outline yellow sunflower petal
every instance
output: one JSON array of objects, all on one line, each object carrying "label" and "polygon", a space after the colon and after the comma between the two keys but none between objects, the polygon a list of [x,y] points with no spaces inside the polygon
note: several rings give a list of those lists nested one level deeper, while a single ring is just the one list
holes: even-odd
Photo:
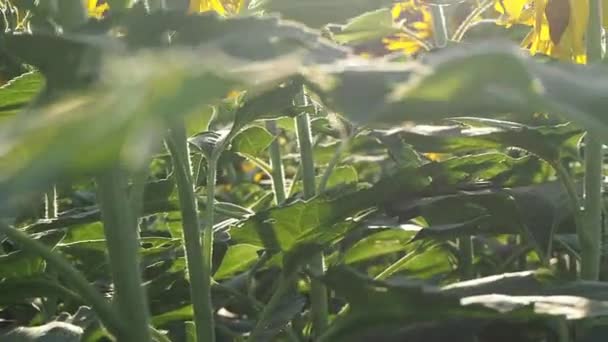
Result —
[{"label": "yellow sunflower petal", "polygon": [[109,9],[109,6],[105,0],[85,0],[85,5],[87,9],[88,15],[91,17],[100,19],[101,18],[106,14]]},{"label": "yellow sunflower petal", "polygon": [[220,0],[191,0],[189,6],[189,12],[192,13],[201,12],[214,11],[221,15],[226,15],[226,10]]}]

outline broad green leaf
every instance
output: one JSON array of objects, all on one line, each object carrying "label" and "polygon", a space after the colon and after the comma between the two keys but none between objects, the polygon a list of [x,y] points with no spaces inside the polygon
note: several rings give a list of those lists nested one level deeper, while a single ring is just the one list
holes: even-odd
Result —
[{"label": "broad green leaf", "polygon": [[[174,61],[182,60],[171,67],[165,62],[155,68],[154,64],[163,60],[160,54],[112,60],[105,76],[109,82],[106,87],[100,86],[93,92],[81,95],[74,95],[54,104],[17,117],[0,132],[0,140],[6,148],[0,159],[0,165],[3,165],[1,192],[27,186],[36,187],[48,182],[59,175],[67,175],[95,170],[109,162],[119,159],[134,167],[145,160],[144,156],[149,153],[157,143],[152,132],[158,132],[170,120],[223,97],[226,92],[239,82],[233,82],[235,75],[229,76],[230,71],[218,77],[222,69],[216,67],[214,72],[205,71],[189,64],[182,54],[170,52]],[[131,62],[136,63],[141,72],[135,77],[126,78],[117,74]],[[274,77],[267,73],[265,77]]]},{"label": "broad green leaf", "polygon": [[[416,239],[424,237],[439,238],[451,238],[455,236],[465,236],[482,233],[487,234],[524,234],[527,238],[528,242],[533,244],[540,255],[545,255],[549,244],[549,240],[554,229],[561,232],[573,232],[574,226],[572,222],[572,208],[567,195],[561,184],[557,182],[551,182],[535,185],[516,187],[509,189],[485,189],[481,188],[471,191],[436,196],[419,199],[400,201],[396,200],[385,208],[391,215],[399,216],[403,221],[419,215],[424,216],[430,224],[430,228],[423,228],[418,234]],[[449,226],[455,222],[461,222],[461,225]]]},{"label": "broad green leaf", "polygon": [[294,116],[302,112],[294,104],[293,100],[296,95],[302,91],[302,83],[298,81],[292,80],[280,86],[258,95],[250,98],[246,98],[241,106],[236,110],[234,123],[230,135],[236,134],[247,125],[256,120],[278,118],[284,116]]},{"label": "broad green leaf", "polygon": [[193,310],[191,305],[187,305],[171,311],[156,315],[152,317],[152,324],[155,326],[162,326],[170,322],[177,321],[190,320],[193,316]]},{"label": "broad green leaf", "polygon": [[[391,132],[391,136],[396,135],[420,152],[427,153],[468,153],[485,151],[508,147],[519,147],[535,154],[549,162],[558,162],[560,155],[560,150],[568,140],[582,136],[582,131],[571,124],[565,124],[556,126],[538,127],[530,127],[522,125],[513,125],[509,127],[498,127],[484,124],[490,124],[489,120],[475,120],[471,118],[455,119],[465,123],[478,123],[484,125],[480,127],[462,126],[419,126]],[[508,122],[498,122],[502,124],[508,124]]]},{"label": "broad green leaf", "polygon": [[314,198],[308,201],[298,200],[283,206],[260,212],[243,222],[240,226],[232,228],[230,233],[237,242],[263,246],[274,251],[280,250],[287,251],[293,247],[297,240],[320,229],[327,229],[350,217],[356,216],[357,213],[376,205],[380,196],[385,196],[383,200],[389,200],[390,197],[407,189],[416,192],[426,187],[428,181],[425,177],[418,174],[415,169],[407,169],[389,180],[383,180],[371,188],[357,191],[334,197],[327,195]]},{"label": "broad green leaf", "polygon": [[440,277],[444,276],[455,269],[455,260],[453,254],[441,245],[437,245],[417,252],[412,258],[405,262],[398,268],[396,268],[394,272],[399,272],[414,279],[430,279],[436,277]]},{"label": "broad green leaf", "polygon": [[214,279],[221,280],[229,277],[237,273],[245,270],[255,262],[258,258],[258,251],[262,248],[257,246],[242,244],[238,244],[229,247],[218,269],[214,275]]},{"label": "broad green leaf", "polygon": [[35,275],[43,272],[44,268],[43,259],[35,255],[28,254],[20,251],[16,251],[8,254],[0,256],[0,278],[15,278]]},{"label": "broad green leaf", "polygon": [[4,119],[9,116],[16,114],[19,110],[32,101],[44,86],[44,80],[39,72],[29,72],[9,81],[9,82],[0,87],[0,118]]},{"label": "broad green leaf", "polygon": [[261,157],[263,152],[267,149],[274,139],[274,138],[265,128],[258,126],[252,126],[240,132],[231,142],[231,150],[245,156]]},{"label": "broad green leaf", "polygon": [[[351,307],[348,312],[339,316],[334,322],[329,330],[320,340],[325,341],[339,341],[358,340],[364,334],[371,336],[379,333],[378,329],[389,333],[407,325],[418,326],[433,322],[449,322],[457,319],[463,325],[471,323],[482,326],[490,322],[504,321],[505,322],[539,320],[545,320],[552,316],[565,317],[569,319],[589,318],[606,314],[605,292],[606,286],[598,282],[566,282],[558,281],[550,274],[545,271],[530,271],[506,274],[477,279],[446,286],[440,288],[411,280],[407,278],[389,282],[372,280],[343,267],[335,267],[329,269],[324,278],[328,286],[336,291],[337,295],[347,301]],[[479,327],[468,332],[482,331]],[[591,298],[586,298],[586,293],[590,294]]]},{"label": "broad green leaf", "polygon": [[425,291],[426,286],[418,282],[405,279],[395,283],[376,281],[343,267],[335,267],[329,269],[323,278],[329,288],[336,291],[337,296],[346,300],[350,305],[349,311],[336,319],[326,333],[321,337],[319,341],[341,341],[360,340],[359,337],[377,329],[397,329],[407,324],[422,323],[426,321],[441,321],[451,317],[466,318],[490,316],[491,311],[474,306],[467,308],[461,307],[458,298],[451,297],[430,291]]},{"label": "broad green leaf", "polygon": [[588,66],[566,65],[558,63],[544,64],[523,55],[521,51],[507,43],[485,43],[448,49],[429,57],[427,63],[386,63],[375,60],[359,61],[351,66],[327,66],[321,69],[311,70],[308,76],[309,86],[324,96],[324,102],[356,123],[381,126],[408,121],[428,121],[465,115],[485,117],[512,112],[531,115],[535,112],[549,112],[561,115],[608,142],[608,121],[603,113],[607,100],[598,90],[604,88],[608,73],[602,66]]},{"label": "broad green leaf", "polygon": [[127,38],[130,45],[134,47],[159,47],[164,45],[166,32],[170,30],[174,33],[171,40],[173,45],[186,46],[194,46],[207,45],[225,52],[229,57],[264,62],[281,56],[292,55],[301,55],[301,61],[307,65],[319,63],[331,63],[347,55],[348,50],[332,44],[328,40],[322,39],[318,32],[298,23],[287,21],[283,21],[276,17],[270,16],[245,16],[229,18],[224,18],[212,12],[208,12],[197,15],[186,15],[177,11],[158,11],[150,14],[132,13],[125,19],[129,34]]},{"label": "broad green leaf", "polygon": [[370,235],[360,240],[347,251],[344,256],[344,263],[349,264],[369,260],[369,259],[385,255],[410,249],[412,249],[412,245],[408,245],[414,235],[414,232],[400,229],[387,229]]},{"label": "broad green leaf", "polygon": [[[38,275],[44,271],[44,260],[40,257],[24,251],[22,250],[18,250],[4,255],[0,255],[0,279],[5,278],[15,278]],[[41,233],[30,235],[31,238],[38,240],[52,248],[56,246],[58,242],[62,239],[64,235],[62,231],[58,230],[49,230],[49,231]]]},{"label": "broad green leaf", "polygon": [[368,12],[351,19],[344,25],[338,26],[336,31],[333,31],[331,37],[337,42],[341,44],[356,44],[376,39],[380,39],[400,31],[394,22],[390,11],[387,7],[373,11]]},{"label": "broad green leaf", "polygon": [[250,6],[256,9],[263,10],[269,13],[278,12],[284,18],[298,21],[315,28],[319,28],[329,23],[337,23],[342,22],[366,12],[391,5],[393,2],[389,0],[372,1],[364,0],[334,0],[330,1],[316,0],[301,1],[295,0],[254,0]]},{"label": "broad green leaf", "polygon": [[481,295],[462,298],[461,302],[463,306],[474,305],[480,305],[497,311],[502,314],[511,312],[515,312],[532,307],[534,313],[540,315],[544,315],[563,316],[567,319],[571,320],[586,319],[608,315],[608,303],[590,300],[584,297],[576,296],[512,296],[496,294]]},{"label": "broad green leaf", "polygon": [[80,296],[57,282],[57,281],[44,276],[24,276],[26,277],[8,278],[0,281],[0,302],[3,305],[16,304],[21,303],[28,299],[37,298],[43,296],[58,296],[64,300],[74,301],[78,303],[82,302]]},{"label": "broad green leaf", "polygon": [[[358,175],[356,169],[352,166],[339,166],[334,169],[327,182],[326,189],[330,189],[335,187],[348,185],[352,184],[356,184],[358,181]],[[295,193],[302,191],[303,185],[301,181],[295,184],[292,189],[292,192]],[[316,184],[320,184],[319,183],[322,177],[322,175],[316,176]]]}]

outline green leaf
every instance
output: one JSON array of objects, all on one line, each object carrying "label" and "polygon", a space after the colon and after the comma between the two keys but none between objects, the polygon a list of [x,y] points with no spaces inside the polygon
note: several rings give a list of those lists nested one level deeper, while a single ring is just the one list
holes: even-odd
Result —
[{"label": "green leaf", "polygon": [[231,229],[230,233],[237,242],[263,246],[273,251],[289,251],[301,237],[315,232],[321,229],[327,229],[364,210],[373,207],[379,203],[377,199],[385,195],[385,200],[389,200],[393,194],[409,191],[416,192],[426,187],[428,179],[418,174],[415,169],[405,169],[396,177],[381,181],[371,188],[357,191],[334,197],[330,195],[319,196],[308,201],[297,200],[286,205],[259,212],[238,226]]},{"label": "green leaf", "polygon": [[0,87],[0,118],[4,119],[6,117],[14,115],[22,108],[32,101],[44,86],[44,78],[37,72],[29,72],[11,80]]},{"label": "green leaf", "polygon": [[[339,166],[334,169],[327,182],[326,189],[336,188],[335,187],[348,185],[352,184],[356,184],[358,181],[358,174],[356,169],[352,166]],[[301,181],[300,181],[293,185],[292,193],[296,193],[302,191],[303,185]],[[322,177],[322,175],[316,176],[316,184],[318,184]]]},{"label": "green leaf", "polygon": [[474,305],[480,305],[494,310],[500,313],[516,312],[524,308],[531,308],[535,314],[544,315],[563,316],[568,320],[586,319],[608,315],[608,303],[604,302],[593,301],[583,297],[575,296],[512,296],[496,294],[482,295],[462,298],[461,302],[463,306]]},{"label": "green leaf", "polygon": [[339,26],[336,31],[332,31],[332,39],[341,44],[356,44],[365,42],[370,40],[379,39],[390,35],[399,32],[399,28],[394,24],[390,9],[386,8],[382,8],[374,11],[368,12],[351,19],[344,25]]},{"label": "green leaf", "polygon": [[251,5],[254,9],[259,9],[271,13],[276,12],[280,13],[282,17],[300,22],[312,27],[319,28],[329,23],[343,22],[362,13],[388,6],[394,2],[387,0],[381,0],[372,2],[365,0],[334,0],[330,1],[316,0],[309,0],[305,2],[294,0],[254,0]]},{"label": "green leaf", "polygon": [[350,264],[368,260],[380,256],[413,249],[413,245],[408,245],[414,235],[414,232],[400,229],[387,229],[370,235],[360,240],[347,251],[344,256],[344,261],[346,264]]},{"label": "green leaf", "polygon": [[193,316],[193,310],[191,305],[187,305],[178,308],[152,317],[152,324],[155,326],[162,326],[170,322],[177,321],[191,320]]},{"label": "green leaf", "polygon": [[293,101],[296,95],[302,91],[302,83],[298,81],[292,80],[285,84],[255,96],[245,99],[243,103],[237,110],[235,114],[235,121],[230,134],[231,136],[237,133],[248,124],[261,119],[269,119],[278,118],[284,116],[294,116],[302,111],[295,106]]},{"label": "green leaf", "polygon": [[221,263],[214,275],[214,279],[221,280],[229,277],[237,273],[244,271],[258,259],[258,252],[261,248],[257,246],[242,244],[238,244],[229,247],[223,258]]},{"label": "green leaf", "polygon": [[425,153],[468,153],[485,151],[508,147],[519,147],[535,154],[549,162],[557,162],[560,157],[561,148],[572,138],[581,138],[583,131],[571,124],[541,127],[533,127],[502,121],[493,121],[474,118],[455,118],[454,120],[467,124],[476,124],[476,126],[420,126],[391,131],[390,136],[397,136],[413,146],[417,151]]},{"label": "green leaf", "polygon": [[608,101],[598,90],[604,87],[607,79],[608,71],[600,66],[580,66],[555,63],[542,64],[532,58],[524,56],[521,51],[508,43],[501,44],[497,42],[451,48],[430,56],[425,64],[384,63],[375,60],[358,62],[352,66],[326,67],[320,75],[317,71],[308,75],[309,87],[322,95],[326,104],[358,124],[385,126],[406,121],[429,121],[462,115],[488,117],[493,115],[513,112],[528,115],[537,112],[550,112],[560,114],[608,142],[608,120],[603,113]]},{"label": "green leaf", "polygon": [[0,302],[2,305],[17,304],[21,303],[27,299],[37,298],[43,296],[59,296],[60,299],[72,301],[78,303],[82,303],[80,296],[57,282],[57,281],[44,276],[24,276],[26,277],[8,278],[0,281]]},{"label": "green leaf", "polygon": [[231,142],[231,150],[245,156],[261,157],[262,154],[272,142],[274,138],[265,128],[258,126],[252,126],[240,132]]}]

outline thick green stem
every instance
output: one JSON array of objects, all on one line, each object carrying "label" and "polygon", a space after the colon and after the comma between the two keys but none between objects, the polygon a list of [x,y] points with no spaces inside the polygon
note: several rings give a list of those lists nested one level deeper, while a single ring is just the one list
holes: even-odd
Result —
[{"label": "thick green stem", "polygon": [[52,186],[52,187],[45,195],[45,218],[48,219],[53,219],[57,218],[58,214],[58,202],[56,186]]},{"label": "thick green stem", "polygon": [[271,174],[273,189],[275,196],[276,205],[280,205],[285,202],[286,198],[285,183],[285,178],[281,155],[280,145],[278,137],[278,130],[276,122],[274,120],[266,121],[266,127],[271,134],[275,137],[269,148],[271,170]]},{"label": "thick green stem", "polygon": [[473,264],[474,253],[472,241],[472,236],[466,236],[458,239],[458,243],[460,254],[460,269],[463,280],[472,279],[476,276],[475,275]]},{"label": "thick green stem", "polygon": [[319,183],[318,190],[320,194],[324,193],[327,187],[330,178],[333,172],[340,161],[341,156],[343,151],[348,147],[349,139],[350,137],[346,136],[348,137],[344,137],[333,156],[323,174]]},{"label": "thick green stem", "polygon": [[[311,127],[310,116],[306,113],[302,113],[296,119],[297,136],[301,159],[303,186],[303,194],[305,199],[309,199],[315,196],[316,192],[314,159],[313,157]],[[328,297],[326,288],[321,281],[314,278],[311,282],[311,308],[314,334],[319,337],[328,325]],[[322,275],[324,271],[324,258],[322,252],[315,256],[310,264],[310,268],[313,274],[318,275]]]},{"label": "thick green stem", "polygon": [[[585,280],[598,280],[601,260],[602,212],[602,198],[601,194],[602,184],[602,142],[588,132],[585,142],[585,170],[584,226],[578,228],[578,234],[581,246],[581,278]],[[590,12],[587,34],[587,58],[589,63],[599,62],[602,58],[601,25],[601,0],[590,0]]]},{"label": "thick green stem", "polygon": [[[167,144],[173,160],[173,166],[178,192],[182,217],[183,237],[186,256],[186,260],[190,282],[190,289],[191,301],[193,306],[195,327],[198,341],[214,341],[215,337],[213,313],[211,298],[211,265],[209,235],[205,229],[203,245],[201,245],[200,223],[198,216],[198,210],[194,188],[186,131],[183,124],[177,124],[170,132]],[[213,213],[213,194],[208,192],[207,213],[211,207],[211,216]],[[210,174],[216,171],[211,169],[207,170]]]},{"label": "thick green stem", "polygon": [[446,47],[449,39],[447,27],[447,23],[443,5],[430,5],[431,17],[432,15],[433,35],[434,39],[436,48],[441,48]]},{"label": "thick green stem", "polygon": [[127,196],[127,190],[128,186],[126,174],[120,167],[116,166],[107,170],[97,178],[99,202],[102,210],[102,218],[106,240],[111,271],[115,289],[116,303],[122,320],[128,324],[129,340],[136,341],[151,341],[149,326],[150,321],[146,295],[142,282],[140,266],[138,233],[135,217],[131,212],[131,206]]},{"label": "thick green stem", "polygon": [[[58,216],[58,203],[57,190],[54,184],[49,191],[45,195],[45,219],[56,219]],[[54,315],[57,309],[58,299],[56,295],[46,297],[43,301],[44,305],[43,308],[43,312],[45,317],[45,321],[50,321]],[[57,279],[57,272],[55,272],[53,268],[47,265],[46,272],[48,275],[54,279]]]},{"label": "thick green stem", "polygon": [[581,278],[585,280],[599,280],[599,275],[601,252],[601,234],[602,230],[601,221],[602,199],[601,195],[602,181],[602,144],[589,134],[586,138],[585,157],[585,198],[583,226],[579,228],[578,234],[581,246]]},{"label": "thick green stem", "polygon": [[[208,161],[206,184],[207,205],[206,207],[205,226],[203,232],[203,257],[205,264],[203,269],[205,276],[205,281],[203,289],[208,298],[209,307],[205,317],[206,321],[213,327],[213,315],[211,299],[212,273],[212,261],[214,237],[213,233],[215,208],[215,199],[214,199],[216,180],[217,164],[219,156],[214,153]],[[215,333],[212,328],[208,333],[205,339],[198,339],[198,341],[204,341],[215,342]]]},{"label": "thick green stem", "polygon": [[41,257],[60,274],[72,288],[76,290],[86,303],[90,305],[102,322],[114,336],[121,340],[127,341],[129,336],[128,330],[128,322],[121,319],[116,313],[111,306],[103,297],[87,280],[84,275],[74,268],[69,261],[64,258],[59,254],[54,252],[48,247],[42,243],[29,237],[26,233],[5,224],[0,219],[0,232],[19,245],[24,250]]}]

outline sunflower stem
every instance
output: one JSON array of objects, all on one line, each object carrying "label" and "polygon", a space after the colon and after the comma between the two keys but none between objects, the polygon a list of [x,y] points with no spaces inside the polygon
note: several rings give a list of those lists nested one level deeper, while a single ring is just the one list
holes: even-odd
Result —
[{"label": "sunflower stem", "polygon": [[[578,235],[581,246],[581,278],[585,280],[598,280],[599,276],[601,256],[602,212],[602,197],[601,193],[602,185],[602,141],[588,132],[585,139],[585,159],[584,164],[585,168],[584,191],[584,218],[582,227],[578,227]],[[589,0],[590,7],[587,34],[587,63],[596,63],[602,60],[602,42],[601,38],[602,28],[601,18],[602,12],[600,0]]]},{"label": "sunflower stem", "polygon": [[[316,195],[316,190],[315,169],[312,145],[311,125],[310,116],[306,113],[302,113],[296,119],[296,127],[298,144],[300,152],[303,184],[303,195],[305,200],[310,199]],[[320,280],[316,279],[311,279],[311,309],[314,335],[320,336],[328,325],[328,299],[327,290]],[[309,266],[313,274],[318,275],[322,275],[324,271],[324,257],[322,251],[314,256]],[[301,104],[308,105],[308,100],[303,88],[302,95]]]},{"label": "sunflower stem", "polygon": [[444,8],[444,5],[429,5],[430,11],[431,11],[433,32],[433,36],[435,44],[435,48],[443,48],[447,46],[449,40],[447,24]]},{"label": "sunflower stem", "polygon": [[266,127],[271,134],[275,137],[269,148],[271,171],[271,175],[273,190],[275,197],[276,204],[280,205],[284,203],[286,199],[285,182],[284,168],[282,162],[280,146],[276,121],[270,120],[266,122]]},{"label": "sunflower stem", "polygon": [[[198,209],[194,187],[186,130],[182,122],[176,125],[170,130],[167,142],[167,146],[171,154],[178,192],[182,217],[183,237],[186,255],[186,261],[190,283],[190,294],[193,307],[195,328],[198,341],[207,341],[211,342],[215,340],[213,309],[211,299],[211,268],[212,238],[209,228],[205,227],[203,240],[202,244]],[[215,163],[208,160],[209,167],[207,179],[212,178],[211,186],[207,185],[207,220],[213,220],[213,194],[215,182]]]},{"label": "sunflower stem", "polygon": [[121,318],[128,326],[129,340],[146,342],[151,340],[149,327],[150,321],[146,294],[142,283],[139,253],[139,240],[136,221],[135,217],[131,211],[131,207],[127,195],[128,184],[125,170],[118,166],[113,166],[97,177],[99,202],[102,210],[102,219],[108,252],[111,273],[115,289],[115,301]]}]

